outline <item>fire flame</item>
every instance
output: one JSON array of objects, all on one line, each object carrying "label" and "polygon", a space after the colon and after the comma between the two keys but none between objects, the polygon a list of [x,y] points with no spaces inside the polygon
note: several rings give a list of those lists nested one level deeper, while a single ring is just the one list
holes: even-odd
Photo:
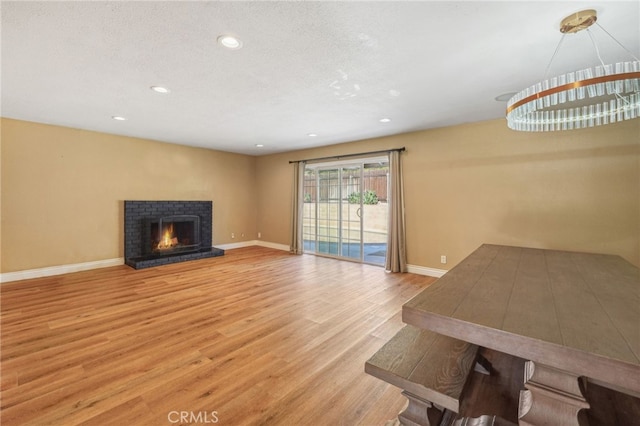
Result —
[{"label": "fire flame", "polygon": [[178,239],[173,236],[173,224],[171,224],[165,228],[163,235],[158,245],[157,244],[157,249],[169,249],[178,245]]}]

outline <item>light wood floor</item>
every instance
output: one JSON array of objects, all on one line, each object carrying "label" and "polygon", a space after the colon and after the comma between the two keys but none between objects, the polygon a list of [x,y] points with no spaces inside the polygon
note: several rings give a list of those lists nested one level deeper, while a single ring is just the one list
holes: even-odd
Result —
[{"label": "light wood floor", "polygon": [[386,274],[382,268],[305,255],[296,257],[278,250],[252,247],[228,251],[221,257],[137,271],[124,266],[11,283],[0,285],[2,331],[1,422],[2,426],[33,424],[152,425],[177,424],[181,410],[195,415],[191,420],[226,425],[381,425],[396,416],[406,402],[397,389],[363,373],[364,362],[401,327],[401,305],[435,280],[414,274]]}]

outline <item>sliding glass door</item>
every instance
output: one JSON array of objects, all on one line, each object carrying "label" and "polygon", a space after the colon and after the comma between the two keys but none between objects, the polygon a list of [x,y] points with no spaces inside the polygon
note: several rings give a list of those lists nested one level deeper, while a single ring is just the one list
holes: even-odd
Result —
[{"label": "sliding glass door", "polygon": [[365,160],[305,165],[303,231],[304,248],[305,252],[369,263],[384,265],[386,253],[386,244],[388,209],[386,201],[388,174],[388,163],[386,157]]}]

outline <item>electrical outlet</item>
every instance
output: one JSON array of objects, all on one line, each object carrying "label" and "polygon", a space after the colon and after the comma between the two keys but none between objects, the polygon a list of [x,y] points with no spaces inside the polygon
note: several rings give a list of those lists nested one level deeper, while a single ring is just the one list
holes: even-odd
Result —
[{"label": "electrical outlet", "polygon": [[258,232],[257,236],[259,240],[261,237],[261,232]]},{"label": "electrical outlet", "polygon": [[231,234],[231,238],[234,239],[235,237],[235,233],[232,232]]},{"label": "electrical outlet", "polygon": [[241,237],[244,237],[245,234],[243,233],[241,233]]},{"label": "electrical outlet", "polygon": [[447,259],[446,255],[441,255],[441,259],[440,260],[441,264],[445,264],[447,263]]}]

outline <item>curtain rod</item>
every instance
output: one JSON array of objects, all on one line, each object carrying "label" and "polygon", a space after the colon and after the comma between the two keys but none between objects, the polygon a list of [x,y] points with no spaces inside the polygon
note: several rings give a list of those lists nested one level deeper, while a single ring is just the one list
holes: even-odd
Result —
[{"label": "curtain rod", "polygon": [[324,160],[335,159],[340,160],[338,159],[353,157],[361,156],[378,154],[394,152],[395,151],[402,152],[406,150],[404,146],[401,148],[391,149],[385,150],[368,152],[349,154],[340,155],[324,157],[308,159],[300,160],[293,160],[288,163],[298,163],[303,162]]}]

